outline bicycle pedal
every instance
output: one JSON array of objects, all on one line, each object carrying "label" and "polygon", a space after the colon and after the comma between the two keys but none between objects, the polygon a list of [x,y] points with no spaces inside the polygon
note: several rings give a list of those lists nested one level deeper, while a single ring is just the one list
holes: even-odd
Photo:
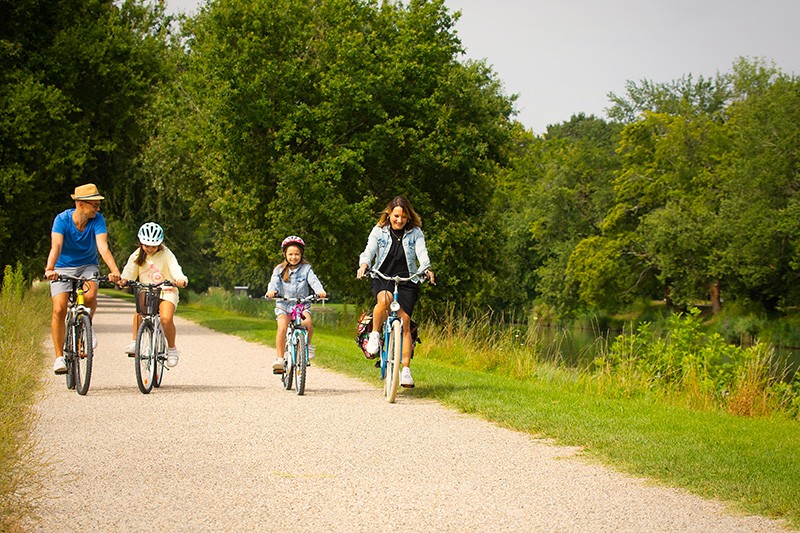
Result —
[{"label": "bicycle pedal", "polygon": [[278,369],[273,369],[273,374],[276,375],[280,375],[284,374],[284,370],[283,369],[277,370]]}]

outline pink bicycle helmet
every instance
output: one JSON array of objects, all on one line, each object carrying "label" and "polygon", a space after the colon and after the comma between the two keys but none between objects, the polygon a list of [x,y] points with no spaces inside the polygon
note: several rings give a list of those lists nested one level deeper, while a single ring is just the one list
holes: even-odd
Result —
[{"label": "pink bicycle helmet", "polygon": [[292,235],[285,238],[282,242],[281,247],[282,251],[285,251],[286,247],[293,244],[299,246],[303,251],[305,247],[305,243],[301,237],[294,235]]}]

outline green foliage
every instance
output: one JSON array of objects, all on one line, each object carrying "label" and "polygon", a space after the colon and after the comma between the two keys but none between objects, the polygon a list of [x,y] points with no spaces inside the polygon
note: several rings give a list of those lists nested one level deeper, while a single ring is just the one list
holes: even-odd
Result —
[{"label": "green foliage", "polygon": [[0,291],[0,297],[6,305],[13,305],[20,302],[26,289],[26,282],[23,271],[22,264],[19,261],[14,269],[10,265],[6,265],[3,272],[2,287]]},{"label": "green foliage", "polygon": [[307,255],[325,284],[340,296],[363,296],[365,286],[354,281],[355,262],[378,212],[395,194],[406,194],[421,214],[435,267],[448,273],[440,278],[440,291],[455,297],[478,290],[490,277],[472,267],[475,262],[486,263],[493,252],[493,226],[484,220],[493,189],[492,175],[508,141],[512,99],[500,95],[500,84],[483,63],[458,63],[461,47],[452,28],[454,20],[442,2],[383,3],[330,0],[315,2],[231,0],[215,2],[184,26],[189,50],[177,79],[182,94],[168,107],[145,161],[157,162],[160,154],[182,154],[189,145],[193,150],[190,161],[176,169],[168,189],[176,191],[210,243],[204,257],[215,258],[213,276],[218,283],[265,287],[272,266],[280,260],[279,243],[286,234],[301,234],[308,243]]},{"label": "green foliage", "polygon": [[726,409],[736,414],[763,415],[782,410],[794,417],[798,415],[796,407],[797,398],[791,395],[799,389],[795,384],[783,382],[784,376],[771,348],[763,344],[741,347],[730,344],[718,333],[706,333],[696,308],[688,314],[671,315],[665,336],[657,335],[649,323],[642,323],[633,331],[619,335],[595,361],[594,387],[627,397],[650,393],[683,402],[693,407]]},{"label": "green foliage", "polygon": [[104,213],[111,218],[120,211],[124,187],[115,195],[117,184],[124,183],[136,154],[149,135],[142,125],[143,112],[151,98],[153,85],[163,72],[160,67],[169,21],[163,15],[163,7],[145,7],[141,1],[128,0],[119,4],[106,0],[59,0],[52,2],[28,1],[11,3],[0,21],[0,184],[0,265],[20,260],[28,276],[40,274],[48,251],[51,224],[56,213],[70,206],[70,194],[76,185],[88,182],[97,184],[108,200],[104,205]]}]

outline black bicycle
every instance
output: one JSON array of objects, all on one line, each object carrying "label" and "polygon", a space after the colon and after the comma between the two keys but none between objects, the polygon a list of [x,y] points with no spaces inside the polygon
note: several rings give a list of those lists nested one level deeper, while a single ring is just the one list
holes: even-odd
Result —
[{"label": "black bicycle", "polygon": [[88,290],[84,288],[87,282],[95,282],[108,281],[107,276],[86,278],[62,274],[58,274],[58,281],[71,283],[68,308],[65,320],[66,329],[63,350],[63,356],[66,367],[66,383],[68,389],[74,389],[81,395],[86,395],[90,385],[93,356],[93,335],[91,309],[85,306],[85,294]]}]

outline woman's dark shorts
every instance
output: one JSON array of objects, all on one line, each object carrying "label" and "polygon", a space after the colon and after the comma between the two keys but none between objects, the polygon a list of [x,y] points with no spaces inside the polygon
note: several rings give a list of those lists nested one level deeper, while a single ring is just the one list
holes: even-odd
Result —
[{"label": "woman's dark shorts", "polygon": [[[418,298],[420,289],[419,284],[411,282],[401,282],[399,286],[398,295],[398,300],[402,309],[411,317]],[[371,288],[373,297],[377,298],[378,294],[383,291],[388,291],[393,294],[394,288],[394,281],[387,281],[377,278],[371,278]]]}]

